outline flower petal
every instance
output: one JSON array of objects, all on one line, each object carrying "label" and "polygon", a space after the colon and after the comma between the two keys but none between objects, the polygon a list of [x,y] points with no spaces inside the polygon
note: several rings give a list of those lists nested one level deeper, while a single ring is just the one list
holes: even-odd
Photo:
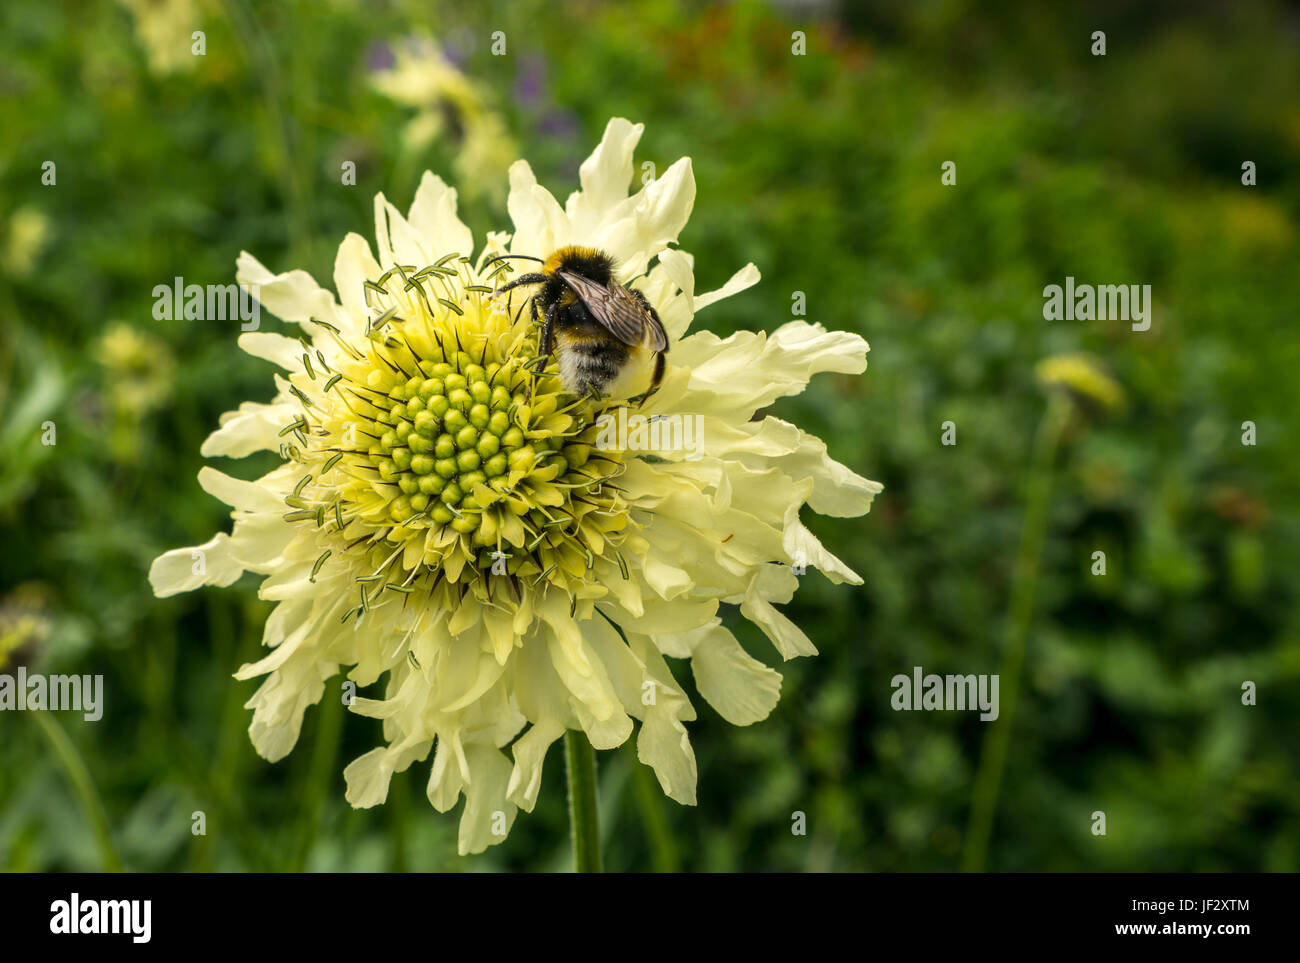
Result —
[{"label": "flower petal", "polygon": [[473,255],[473,234],[460,219],[457,212],[457,191],[431,172],[426,171],[417,190],[410,212],[409,223],[422,239],[424,248],[434,260],[454,252],[463,256]]},{"label": "flower petal", "polygon": [[148,576],[155,595],[161,598],[193,590],[204,585],[230,586],[243,574],[244,568],[231,554],[230,535],[219,533],[202,545],[168,551],[154,560]]}]

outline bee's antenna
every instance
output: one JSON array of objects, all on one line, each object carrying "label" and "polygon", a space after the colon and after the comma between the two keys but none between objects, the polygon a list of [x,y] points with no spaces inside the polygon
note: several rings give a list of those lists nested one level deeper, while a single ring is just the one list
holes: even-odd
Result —
[{"label": "bee's antenna", "polygon": [[533,256],[520,254],[510,254],[494,256],[484,263],[484,268],[497,261],[509,259],[517,259],[521,258],[535,261],[539,263],[545,263],[544,259]]}]

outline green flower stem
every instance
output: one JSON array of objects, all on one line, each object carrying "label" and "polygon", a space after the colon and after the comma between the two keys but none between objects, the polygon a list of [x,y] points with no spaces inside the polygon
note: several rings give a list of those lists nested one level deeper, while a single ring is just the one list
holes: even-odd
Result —
[{"label": "green flower stem", "polygon": [[1053,393],[1038,429],[1033,448],[1025,517],[1014,567],[1006,636],[1000,673],[1001,702],[999,719],[991,724],[985,736],[975,781],[962,861],[963,872],[979,872],[984,869],[1004,770],[1009,748],[1035,595],[1040,557],[1045,535],[1053,476],[1053,464],[1063,431],[1072,409],[1070,401],[1062,393]]},{"label": "green flower stem", "polygon": [[329,796],[332,782],[338,778],[338,750],[342,733],[344,712],[341,699],[337,691],[331,692],[328,687],[319,711],[316,738],[308,769],[303,774],[299,798],[307,800],[301,824],[302,828],[295,859],[295,871],[306,872],[312,848],[316,841],[323,818],[324,802]]},{"label": "green flower stem", "polygon": [[634,791],[648,840],[655,873],[675,873],[680,871],[680,860],[677,846],[664,812],[663,795],[652,774],[652,770],[639,761],[634,741],[630,740],[625,744],[632,768],[632,779]]},{"label": "green flower stem", "polygon": [[582,730],[568,730],[565,736],[565,751],[568,786],[569,808],[575,872],[597,873],[602,871],[602,864],[598,823],[595,751]]},{"label": "green flower stem", "polygon": [[122,872],[124,868],[112,840],[111,830],[105,809],[84,761],[71,739],[59,724],[46,711],[36,711],[28,713],[49,743],[71,784],[86,818],[91,824],[101,856],[104,872]]}]

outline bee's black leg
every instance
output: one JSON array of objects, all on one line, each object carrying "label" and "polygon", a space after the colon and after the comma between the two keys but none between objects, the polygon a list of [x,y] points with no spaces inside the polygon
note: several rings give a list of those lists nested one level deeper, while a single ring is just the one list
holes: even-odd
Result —
[{"label": "bee's black leg", "polygon": [[632,288],[628,288],[632,295],[637,299],[660,326],[662,327],[662,322],[657,312],[646,297],[643,292],[638,289]]},{"label": "bee's black leg", "polygon": [[514,288],[525,284],[542,283],[550,280],[547,275],[536,273],[521,275],[521,276],[511,281],[494,291],[491,297],[495,297]]},{"label": "bee's black leg", "polygon": [[643,406],[645,402],[650,397],[658,390],[661,383],[665,367],[665,353],[659,351],[656,355],[654,368],[651,383],[647,390],[636,399],[638,407]]},{"label": "bee's black leg", "polygon": [[[656,353],[655,365],[650,386],[638,399],[638,406],[643,405],[645,401],[657,391],[661,383],[665,367],[665,351]],[[642,291],[635,288],[628,288],[633,296],[639,301],[654,320],[662,327],[662,322],[656,310],[650,303]]]},{"label": "bee's black leg", "polygon": [[[539,358],[532,370],[533,378],[529,380],[526,398],[530,403],[535,379],[541,376],[549,362],[553,346],[554,332],[554,320],[557,304],[551,304],[546,310],[545,319],[539,339]],[[536,301],[534,301],[534,312],[536,309]]]}]

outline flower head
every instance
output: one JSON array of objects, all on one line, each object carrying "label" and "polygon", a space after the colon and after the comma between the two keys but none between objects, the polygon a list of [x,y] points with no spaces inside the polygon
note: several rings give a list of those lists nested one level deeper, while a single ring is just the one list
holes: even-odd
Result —
[{"label": "flower head", "polygon": [[151,72],[160,76],[193,70],[197,61],[191,51],[193,31],[202,26],[201,5],[198,0],[119,0],[120,4],[132,14],[138,39],[146,50]]},{"label": "flower head", "polygon": [[451,141],[455,148],[455,165],[459,183],[471,194],[484,194],[500,200],[499,174],[514,157],[515,147],[502,116],[493,109],[485,89],[457,66],[447,52],[427,34],[404,38],[392,45],[393,64],[375,72],[370,79],[373,87],[393,101],[417,110],[402,134],[406,148],[418,154],[440,137]]},{"label": "flower head", "polygon": [[1050,356],[1038,362],[1035,368],[1036,375],[1043,388],[1051,390],[1062,390],[1080,402],[1103,411],[1114,412],[1122,410],[1126,403],[1126,396],[1121,386],[1104,369],[1099,362],[1085,354],[1074,353]]},{"label": "flower head", "polygon": [[[861,582],[802,526],[800,507],[839,517],[863,514],[880,488],[831,459],[822,441],[775,417],[750,420],[779,397],[799,393],[815,372],[863,372],[867,345],[860,337],[794,321],[772,333],[686,334],[696,311],[755,284],[759,273],[749,264],[717,291],[695,295],[691,255],[669,247],[685,224],[696,195],[688,158],[631,197],[632,153],[643,128],[616,118],[580,172],[581,186],[562,207],[521,160],[510,169],[511,234],[490,233],[480,248],[456,214],[456,191],[426,173],[407,217],[376,197],[377,255],[354,233],[340,245],[334,276],[338,300],[301,271],[275,275],[244,253],[237,274],[273,313],[302,327],[303,337],[244,333],[241,348],[282,368],[272,403],[244,403],[203,445],[205,456],[280,451],[284,464],[252,483],[204,467],[199,484],[234,508],[234,531],[157,558],[149,576],[158,595],[232,583],[246,570],[265,576],[259,595],[277,603],[264,632],[270,655],[239,670],[237,678],[267,677],[251,700],[253,744],[268,760],[283,758],[298,739],[303,714],[342,668],[359,687],[385,680],[382,698],[356,698],[351,711],[383,720],[384,743],[347,766],[348,800],[360,808],[384,802],[392,774],[432,755],[427,797],[442,812],[466,795],[459,849],[475,853],[504,838],[492,829],[535,806],[546,749],[568,728],[581,728],[597,749],[614,748],[636,733],[638,753],[675,801],[695,802],[696,764],[685,726],[696,713],[664,657],[689,659],[697,688],[723,717],[740,726],[765,718],[779,699],[780,675],[745,652],[718,615],[726,604],[760,627],[784,658],[816,653],[811,641],[775,607],[793,596],[800,564],[814,566],[834,581]],[[619,280],[640,290],[659,313],[670,340],[662,385],[646,400],[566,393],[553,358],[539,375],[538,330],[523,299],[491,296],[515,270],[501,253],[543,257],[568,243],[594,246],[616,259]],[[673,429],[690,419],[691,441]]]},{"label": "flower head", "polygon": [[0,251],[0,266],[14,277],[22,277],[30,274],[44,250],[49,239],[50,225],[48,216],[40,209],[27,205],[14,212],[9,221],[6,240]]},{"label": "flower head", "polygon": [[0,671],[10,670],[15,666],[29,664],[37,654],[37,650],[51,637],[52,623],[49,614],[49,592],[41,583],[23,583],[0,600]]}]

